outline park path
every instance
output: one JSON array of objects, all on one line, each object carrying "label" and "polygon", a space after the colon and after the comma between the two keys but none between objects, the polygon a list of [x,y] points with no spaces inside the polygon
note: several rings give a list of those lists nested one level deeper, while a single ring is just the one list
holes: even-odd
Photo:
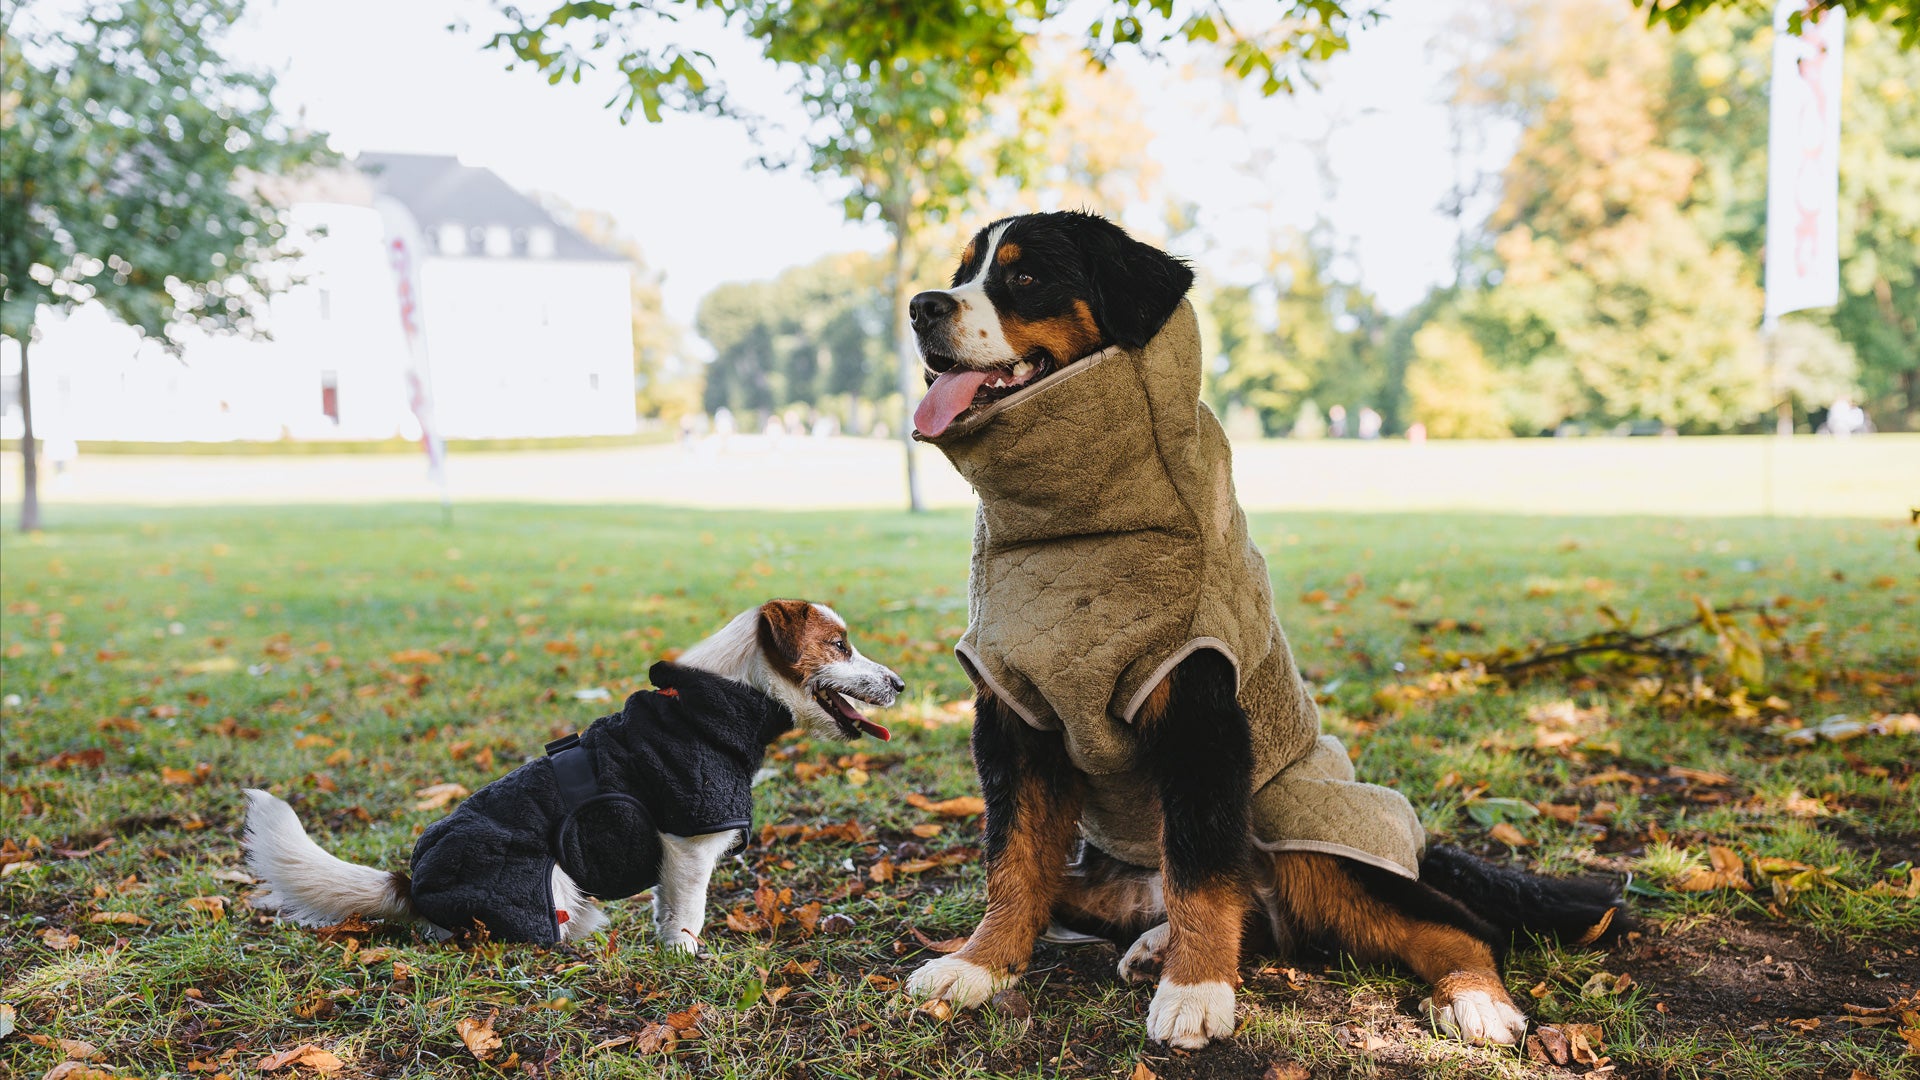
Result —
[{"label": "park path", "polygon": [[[1764,437],[1525,440],[1436,442],[1253,442],[1235,446],[1236,478],[1241,500],[1249,508],[1372,512],[1466,510],[1543,514],[1756,515],[1767,510],[1767,458],[1772,454],[1772,509],[1786,516],[1902,518],[1920,501],[1920,436],[1880,436],[1843,440],[1802,436],[1779,445]],[[785,509],[891,508],[903,505],[905,486],[899,445],[877,440],[737,437],[694,445],[456,454],[448,467],[455,502],[508,501]],[[434,500],[421,458],[407,455],[246,456],[97,454],[44,481],[47,504],[172,505],[402,502]],[[934,506],[971,506],[971,493],[937,452],[919,450],[927,499]],[[19,490],[19,456],[0,454],[0,501],[16,502]]]}]

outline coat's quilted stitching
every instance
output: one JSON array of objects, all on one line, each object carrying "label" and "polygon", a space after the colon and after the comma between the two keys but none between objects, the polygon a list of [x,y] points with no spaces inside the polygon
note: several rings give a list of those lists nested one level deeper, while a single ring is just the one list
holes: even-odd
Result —
[{"label": "coat's quilted stitching", "polygon": [[1044,727],[1063,727],[1072,759],[1094,779],[1083,827],[1095,842],[1117,856],[1146,865],[1158,864],[1157,804],[1135,762],[1136,742],[1124,711],[1164,661],[1200,637],[1224,641],[1238,665],[1241,703],[1252,720],[1256,835],[1265,845],[1343,848],[1414,875],[1425,837],[1409,804],[1396,791],[1357,782],[1338,740],[1320,735],[1318,716],[1273,613],[1268,572],[1232,490],[1230,449],[1215,417],[1199,399],[1201,365],[1197,322],[1185,302],[1145,350],[1112,349],[1001,403],[986,416],[964,417],[936,442],[982,498],[976,519],[965,646],[992,679]]}]

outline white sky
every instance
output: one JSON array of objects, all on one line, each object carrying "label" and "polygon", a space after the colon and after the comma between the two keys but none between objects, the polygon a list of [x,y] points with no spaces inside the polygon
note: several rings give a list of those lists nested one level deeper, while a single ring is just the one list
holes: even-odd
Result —
[{"label": "white sky", "polygon": [[[259,0],[229,44],[233,58],[278,73],[281,108],[332,134],[339,149],[447,153],[493,169],[518,187],[552,192],[579,206],[607,210],[640,245],[650,266],[664,273],[667,311],[689,327],[700,296],[722,281],[765,278],[831,251],[882,248],[879,227],[846,223],[835,191],[802,171],[770,173],[754,165],[754,148],[737,123],[672,115],[660,124],[619,124],[606,80],[551,86],[529,70],[505,71],[503,55],[480,48],[494,20],[488,5],[470,0]],[[1171,194],[1202,207],[1200,232],[1182,251],[1222,278],[1245,278],[1277,225],[1305,225],[1323,211],[1352,246],[1364,282],[1393,310],[1404,309],[1451,273],[1452,223],[1437,210],[1453,175],[1445,112],[1438,104],[1443,63],[1429,54],[1429,38],[1463,0],[1398,0],[1388,21],[1355,37],[1352,52],[1324,70],[1323,91],[1271,102],[1242,93],[1244,129],[1195,124],[1193,103],[1224,93],[1207,85],[1181,84],[1167,67],[1128,63],[1115,77],[1132,78],[1157,136],[1153,149]],[[719,61],[722,78],[755,110],[775,118],[800,116],[784,92],[789,80],[757,57],[751,45],[696,19],[690,28]],[[1303,143],[1329,131],[1335,193],[1329,201]],[[473,30],[448,30],[467,18]]]}]

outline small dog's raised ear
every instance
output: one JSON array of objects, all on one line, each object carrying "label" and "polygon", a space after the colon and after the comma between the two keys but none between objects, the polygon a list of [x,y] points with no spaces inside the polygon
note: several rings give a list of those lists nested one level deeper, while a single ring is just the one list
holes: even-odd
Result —
[{"label": "small dog's raised ear", "polygon": [[1087,278],[1092,286],[1091,308],[1097,325],[1113,343],[1136,349],[1145,346],[1169,319],[1194,282],[1194,274],[1185,262],[1159,249],[1131,238],[1117,225],[1090,214],[1099,225],[1088,229],[1083,248]]},{"label": "small dog's raised ear", "polygon": [[758,641],[763,651],[770,657],[791,665],[799,661],[803,644],[803,630],[814,611],[810,602],[802,600],[772,600],[760,607],[757,629]]}]

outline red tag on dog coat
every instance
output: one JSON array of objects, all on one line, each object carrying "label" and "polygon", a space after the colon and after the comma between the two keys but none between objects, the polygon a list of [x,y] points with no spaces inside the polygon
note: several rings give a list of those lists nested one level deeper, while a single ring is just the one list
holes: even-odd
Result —
[{"label": "red tag on dog coat", "polygon": [[655,692],[660,695],[671,698],[676,698],[679,696],[677,688],[669,687],[656,690]]},{"label": "red tag on dog coat", "polygon": [[563,909],[556,909],[556,919],[558,923],[564,925],[569,921],[570,917],[569,913]]}]

